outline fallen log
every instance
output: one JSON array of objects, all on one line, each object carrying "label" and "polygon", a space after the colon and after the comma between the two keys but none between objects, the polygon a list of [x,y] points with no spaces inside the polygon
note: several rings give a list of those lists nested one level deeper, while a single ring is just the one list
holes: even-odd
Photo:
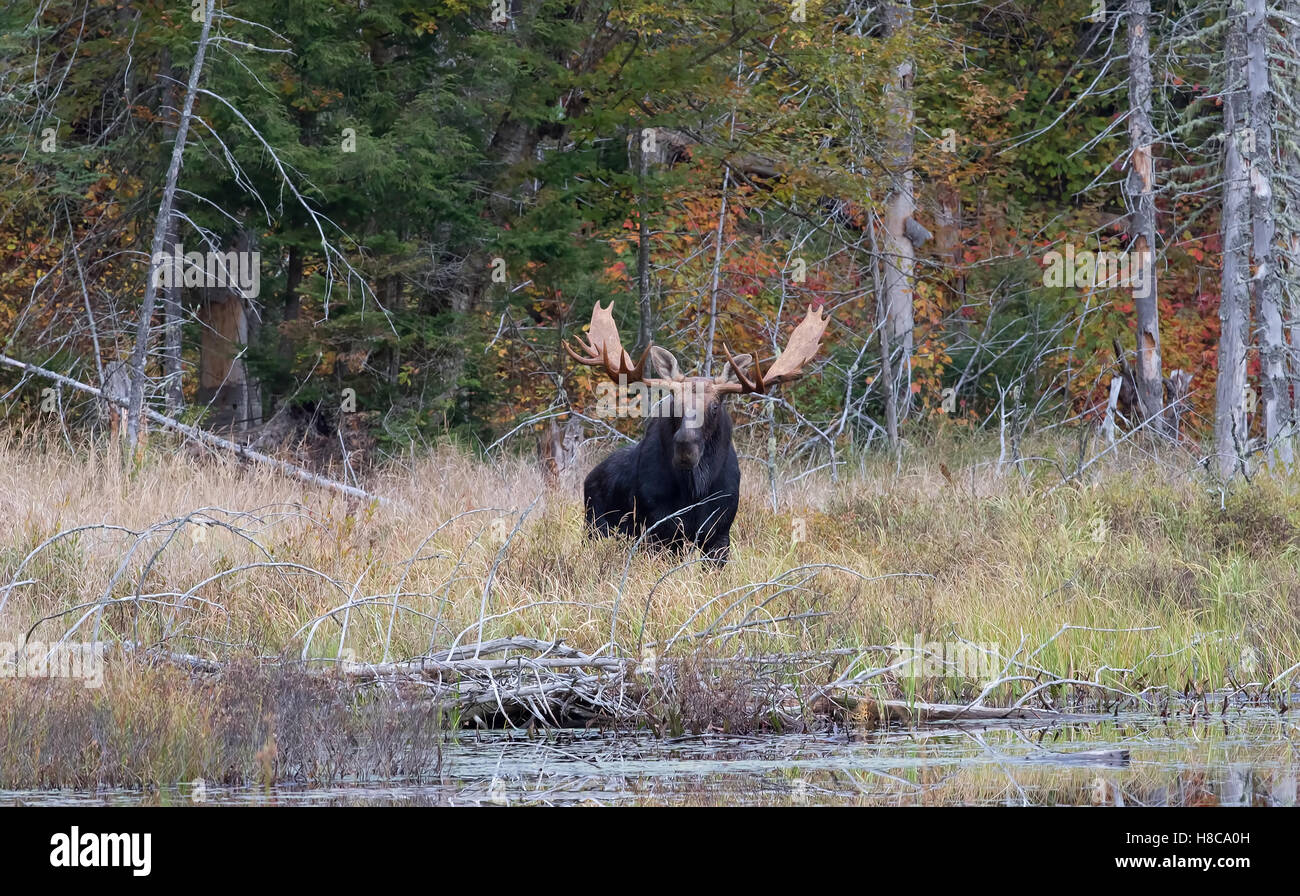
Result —
[{"label": "fallen log", "polygon": [[[340,492],[351,497],[389,504],[389,499],[320,475],[291,463],[261,453],[164,415],[146,407],[142,409],[142,414],[152,421],[197,442],[232,453],[244,460],[274,469],[283,474],[317,486]],[[53,371],[0,354],[0,363],[58,383],[123,408],[130,406],[127,400]]]},{"label": "fallen log", "polygon": [[473,643],[460,645],[430,654],[427,659],[442,661],[451,661],[473,657],[488,656],[512,650],[524,650],[573,658],[582,658],[588,656],[575,648],[564,644],[562,639],[553,641],[519,636],[511,636]]},{"label": "fallen log", "polygon": [[1096,764],[1112,766],[1127,766],[1130,761],[1130,751],[1126,749],[1098,749],[1094,750],[1069,752],[1048,752],[1033,754],[1024,759],[1028,762],[1043,762],[1069,764]]},{"label": "fallen log", "polygon": [[[223,669],[222,664],[214,660],[191,654],[187,654],[165,650],[159,647],[138,646],[131,642],[124,642],[121,647],[124,654],[137,654],[153,662],[163,662],[183,667],[194,673],[210,674],[219,672]],[[109,655],[106,650],[105,656]]]},{"label": "fallen log", "polygon": [[1014,720],[1075,722],[1104,720],[1110,717],[1102,714],[1074,714],[1030,707],[996,707],[967,704],[943,704],[897,700],[883,700],[844,693],[823,694],[814,699],[812,706],[814,713],[844,717],[851,716],[868,723],[900,722],[904,723],[1002,721]]},{"label": "fallen log", "polygon": [[[673,699],[680,676],[686,675],[698,688],[700,668],[726,665],[737,671],[752,665],[753,657],[719,658],[662,658],[649,669],[635,657],[593,656],[557,641],[515,636],[457,646],[400,662],[366,663],[343,657],[304,657],[303,674],[332,677],[346,687],[399,686],[434,702],[454,723],[463,726],[531,725],[560,727],[598,720],[615,723],[653,723],[653,704]],[[875,697],[831,687],[807,701],[782,670],[747,677],[747,700],[739,715],[773,718],[781,730],[800,730],[818,718],[859,725],[950,723],[1089,722],[1110,719],[1109,715],[1060,712],[1041,708],[932,703]],[[140,651],[152,660],[177,664],[199,674],[222,671],[220,662],[154,646]],[[1116,764],[1128,761],[1121,751],[1105,750],[1074,753],[1039,753],[1025,761]],[[802,653],[788,657],[807,659]]]},{"label": "fallen log", "polygon": [[525,667],[540,670],[578,669],[587,668],[605,671],[624,671],[630,664],[635,666],[635,661],[612,658],[573,658],[567,657],[543,658],[516,656],[508,658],[491,660],[471,658],[451,661],[422,659],[399,663],[368,664],[363,662],[345,661],[340,663],[339,671],[344,677],[356,681],[405,678],[415,678],[451,674],[502,672],[521,670]]}]

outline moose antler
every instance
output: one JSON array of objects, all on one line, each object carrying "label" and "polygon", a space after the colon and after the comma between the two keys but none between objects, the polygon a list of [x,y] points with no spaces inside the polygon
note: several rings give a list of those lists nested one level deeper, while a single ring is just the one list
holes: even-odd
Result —
[{"label": "moose antler", "polygon": [[603,309],[597,301],[593,310],[587,340],[583,340],[580,335],[573,338],[583,354],[576,353],[568,343],[563,344],[566,352],[577,362],[583,365],[602,368],[613,382],[633,383],[647,380],[644,376],[645,363],[650,351],[648,347],[634,366],[630,356],[623,347],[617,326],[612,316],[613,300]]},{"label": "moose antler", "polygon": [[723,347],[730,366],[739,382],[719,384],[718,390],[740,394],[767,393],[772,386],[798,378],[804,373],[804,368],[817,352],[828,321],[820,309],[810,305],[804,318],[792,333],[785,349],[764,374],[755,364],[752,379],[741,368],[725,343]]}]

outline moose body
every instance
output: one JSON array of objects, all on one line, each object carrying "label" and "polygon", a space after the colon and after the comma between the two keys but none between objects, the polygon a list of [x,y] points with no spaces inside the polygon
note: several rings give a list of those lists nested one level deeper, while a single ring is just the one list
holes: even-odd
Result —
[{"label": "moose body", "polygon": [[[738,460],[731,441],[732,421],[719,402],[712,420],[706,418],[695,433],[686,425],[687,416],[668,413],[651,417],[642,441],[615,451],[588,474],[583,485],[587,530],[596,535],[622,534],[634,537],[646,532],[648,541],[677,551],[696,544],[709,560],[720,565],[729,559],[730,530],[738,508],[741,475]],[[692,463],[696,450],[689,444],[697,438],[699,458]]]},{"label": "moose body", "polygon": [[[579,341],[582,355],[565,345],[572,358],[585,365],[601,368],[620,389],[636,382],[667,393],[652,406],[645,434],[639,443],[617,450],[588,473],[583,488],[587,531],[592,537],[619,534],[644,537],[652,543],[680,551],[693,543],[714,565],[726,564],[730,555],[730,530],[737,513],[741,478],[737,455],[732,444],[732,422],[722,401],[727,395],[758,393],[799,376],[816,351],[828,321],[811,306],[781,356],[762,373],[748,354],[733,356],[724,344],[728,365],[719,376],[683,376],[675,357],[663,348],[651,345],[635,366],[621,344],[610,307],[595,306],[586,343]],[[647,376],[646,361],[651,359],[656,376]]]}]

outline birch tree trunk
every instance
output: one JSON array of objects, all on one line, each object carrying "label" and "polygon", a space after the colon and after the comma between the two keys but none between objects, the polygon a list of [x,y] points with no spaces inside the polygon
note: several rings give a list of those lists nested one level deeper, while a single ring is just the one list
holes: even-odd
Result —
[{"label": "birch tree trunk", "polygon": [[1163,413],[1163,386],[1155,255],[1156,213],[1154,193],[1154,152],[1155,130],[1151,123],[1150,0],[1128,0],[1129,112],[1130,163],[1126,187],[1131,211],[1130,229],[1135,281],[1134,295],[1137,317],[1137,348],[1136,385],[1140,417],[1158,434],[1167,435]]},{"label": "birch tree trunk", "polygon": [[[1300,418],[1300,293],[1300,94],[1295,79],[1280,79],[1274,86],[1280,101],[1282,131],[1278,143],[1283,170],[1281,206],[1282,241],[1285,273],[1282,283],[1289,322],[1290,352],[1289,358],[1291,397],[1290,414],[1293,427]],[[1289,71],[1300,71],[1300,26],[1293,23],[1300,23],[1300,0],[1286,0],[1282,5],[1290,40],[1282,44],[1285,55],[1284,68]]]},{"label": "birch tree trunk", "polygon": [[[172,281],[163,287],[163,368],[165,413],[171,417],[179,417],[184,404],[183,379],[183,352],[181,286],[179,282]],[[164,104],[169,108],[176,109],[179,96],[177,80],[179,73],[172,68],[170,50],[164,50],[163,62],[159,69],[170,77],[164,93]],[[179,218],[173,214],[168,223],[165,250],[171,253],[179,238]],[[164,140],[175,142],[176,126],[168,121],[163,130]]]},{"label": "birch tree trunk", "polygon": [[[915,211],[913,158],[913,61],[907,57],[898,66],[885,91],[889,128],[885,149],[885,161],[891,180],[890,192],[886,198],[884,214],[884,298],[889,336],[881,342],[890,346],[897,359],[897,368],[891,361],[886,364],[893,374],[892,391],[897,417],[905,416],[910,402],[910,363],[913,351],[914,312],[913,285],[915,249],[906,232],[906,224]],[[911,28],[913,14],[910,0],[886,0],[883,6],[884,33],[887,40],[899,36],[905,41]]]},{"label": "birch tree trunk", "polygon": [[145,384],[145,370],[151,338],[152,320],[157,302],[159,260],[164,258],[167,235],[172,223],[175,195],[196,94],[208,45],[215,0],[207,0],[201,30],[177,128],[176,137],[155,224],[147,275],[134,346],[130,358],[131,385],[128,404],[127,446],[135,446],[139,439]]},{"label": "birch tree trunk", "polygon": [[1274,178],[1273,159],[1273,119],[1274,111],[1269,72],[1269,29],[1265,0],[1246,0],[1247,77],[1249,100],[1250,139],[1246,141],[1245,163],[1250,191],[1253,267],[1252,292],[1259,319],[1259,342],[1261,362],[1261,406],[1269,463],[1290,467],[1292,460],[1289,389],[1278,264],[1273,247],[1276,229],[1272,187]]},{"label": "birch tree trunk", "polygon": [[[182,310],[180,295],[181,284],[173,282],[163,287],[163,308],[164,330],[163,353],[164,397],[166,416],[178,417],[184,405],[183,378]],[[166,246],[169,252],[178,240],[178,219],[172,215],[167,235]]]},{"label": "birch tree trunk", "polygon": [[873,281],[873,293],[876,301],[877,321],[882,366],[880,377],[887,435],[891,451],[897,456],[899,446],[897,404],[895,393],[896,384],[891,366],[892,349],[885,297],[883,263],[876,234],[879,219],[873,214],[867,224],[872,246],[871,269]]},{"label": "birch tree trunk", "polygon": [[648,211],[649,199],[646,184],[649,166],[649,154],[646,148],[644,132],[635,134],[638,151],[638,267],[638,334],[636,348],[637,356],[648,347],[653,338],[653,325],[649,286],[650,247]]},{"label": "birch tree trunk", "polygon": [[720,208],[718,222],[715,234],[715,251],[710,280],[710,291],[709,320],[707,330],[707,344],[704,368],[705,375],[709,375],[713,368],[718,306],[718,294],[720,279],[720,268],[724,250],[725,226],[727,211],[731,168],[724,169],[724,177],[722,183]]},{"label": "birch tree trunk", "polygon": [[1239,5],[1234,2],[1225,50],[1223,197],[1221,214],[1222,264],[1219,318],[1221,329],[1218,354],[1215,419],[1215,468],[1222,479],[1229,479],[1242,467],[1248,439],[1244,406],[1244,393],[1246,382],[1246,353],[1250,329],[1250,305],[1246,279],[1247,219],[1249,203],[1249,187],[1241,152],[1246,101],[1243,88],[1243,62],[1245,55],[1245,28]]}]

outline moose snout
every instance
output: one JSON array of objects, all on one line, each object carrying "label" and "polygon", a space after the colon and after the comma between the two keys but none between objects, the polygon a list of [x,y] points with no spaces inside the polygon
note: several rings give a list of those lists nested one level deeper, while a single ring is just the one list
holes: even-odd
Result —
[{"label": "moose snout", "polygon": [[676,434],[673,441],[673,465],[680,470],[692,470],[699,464],[702,454],[702,440],[697,432],[683,430]]}]

